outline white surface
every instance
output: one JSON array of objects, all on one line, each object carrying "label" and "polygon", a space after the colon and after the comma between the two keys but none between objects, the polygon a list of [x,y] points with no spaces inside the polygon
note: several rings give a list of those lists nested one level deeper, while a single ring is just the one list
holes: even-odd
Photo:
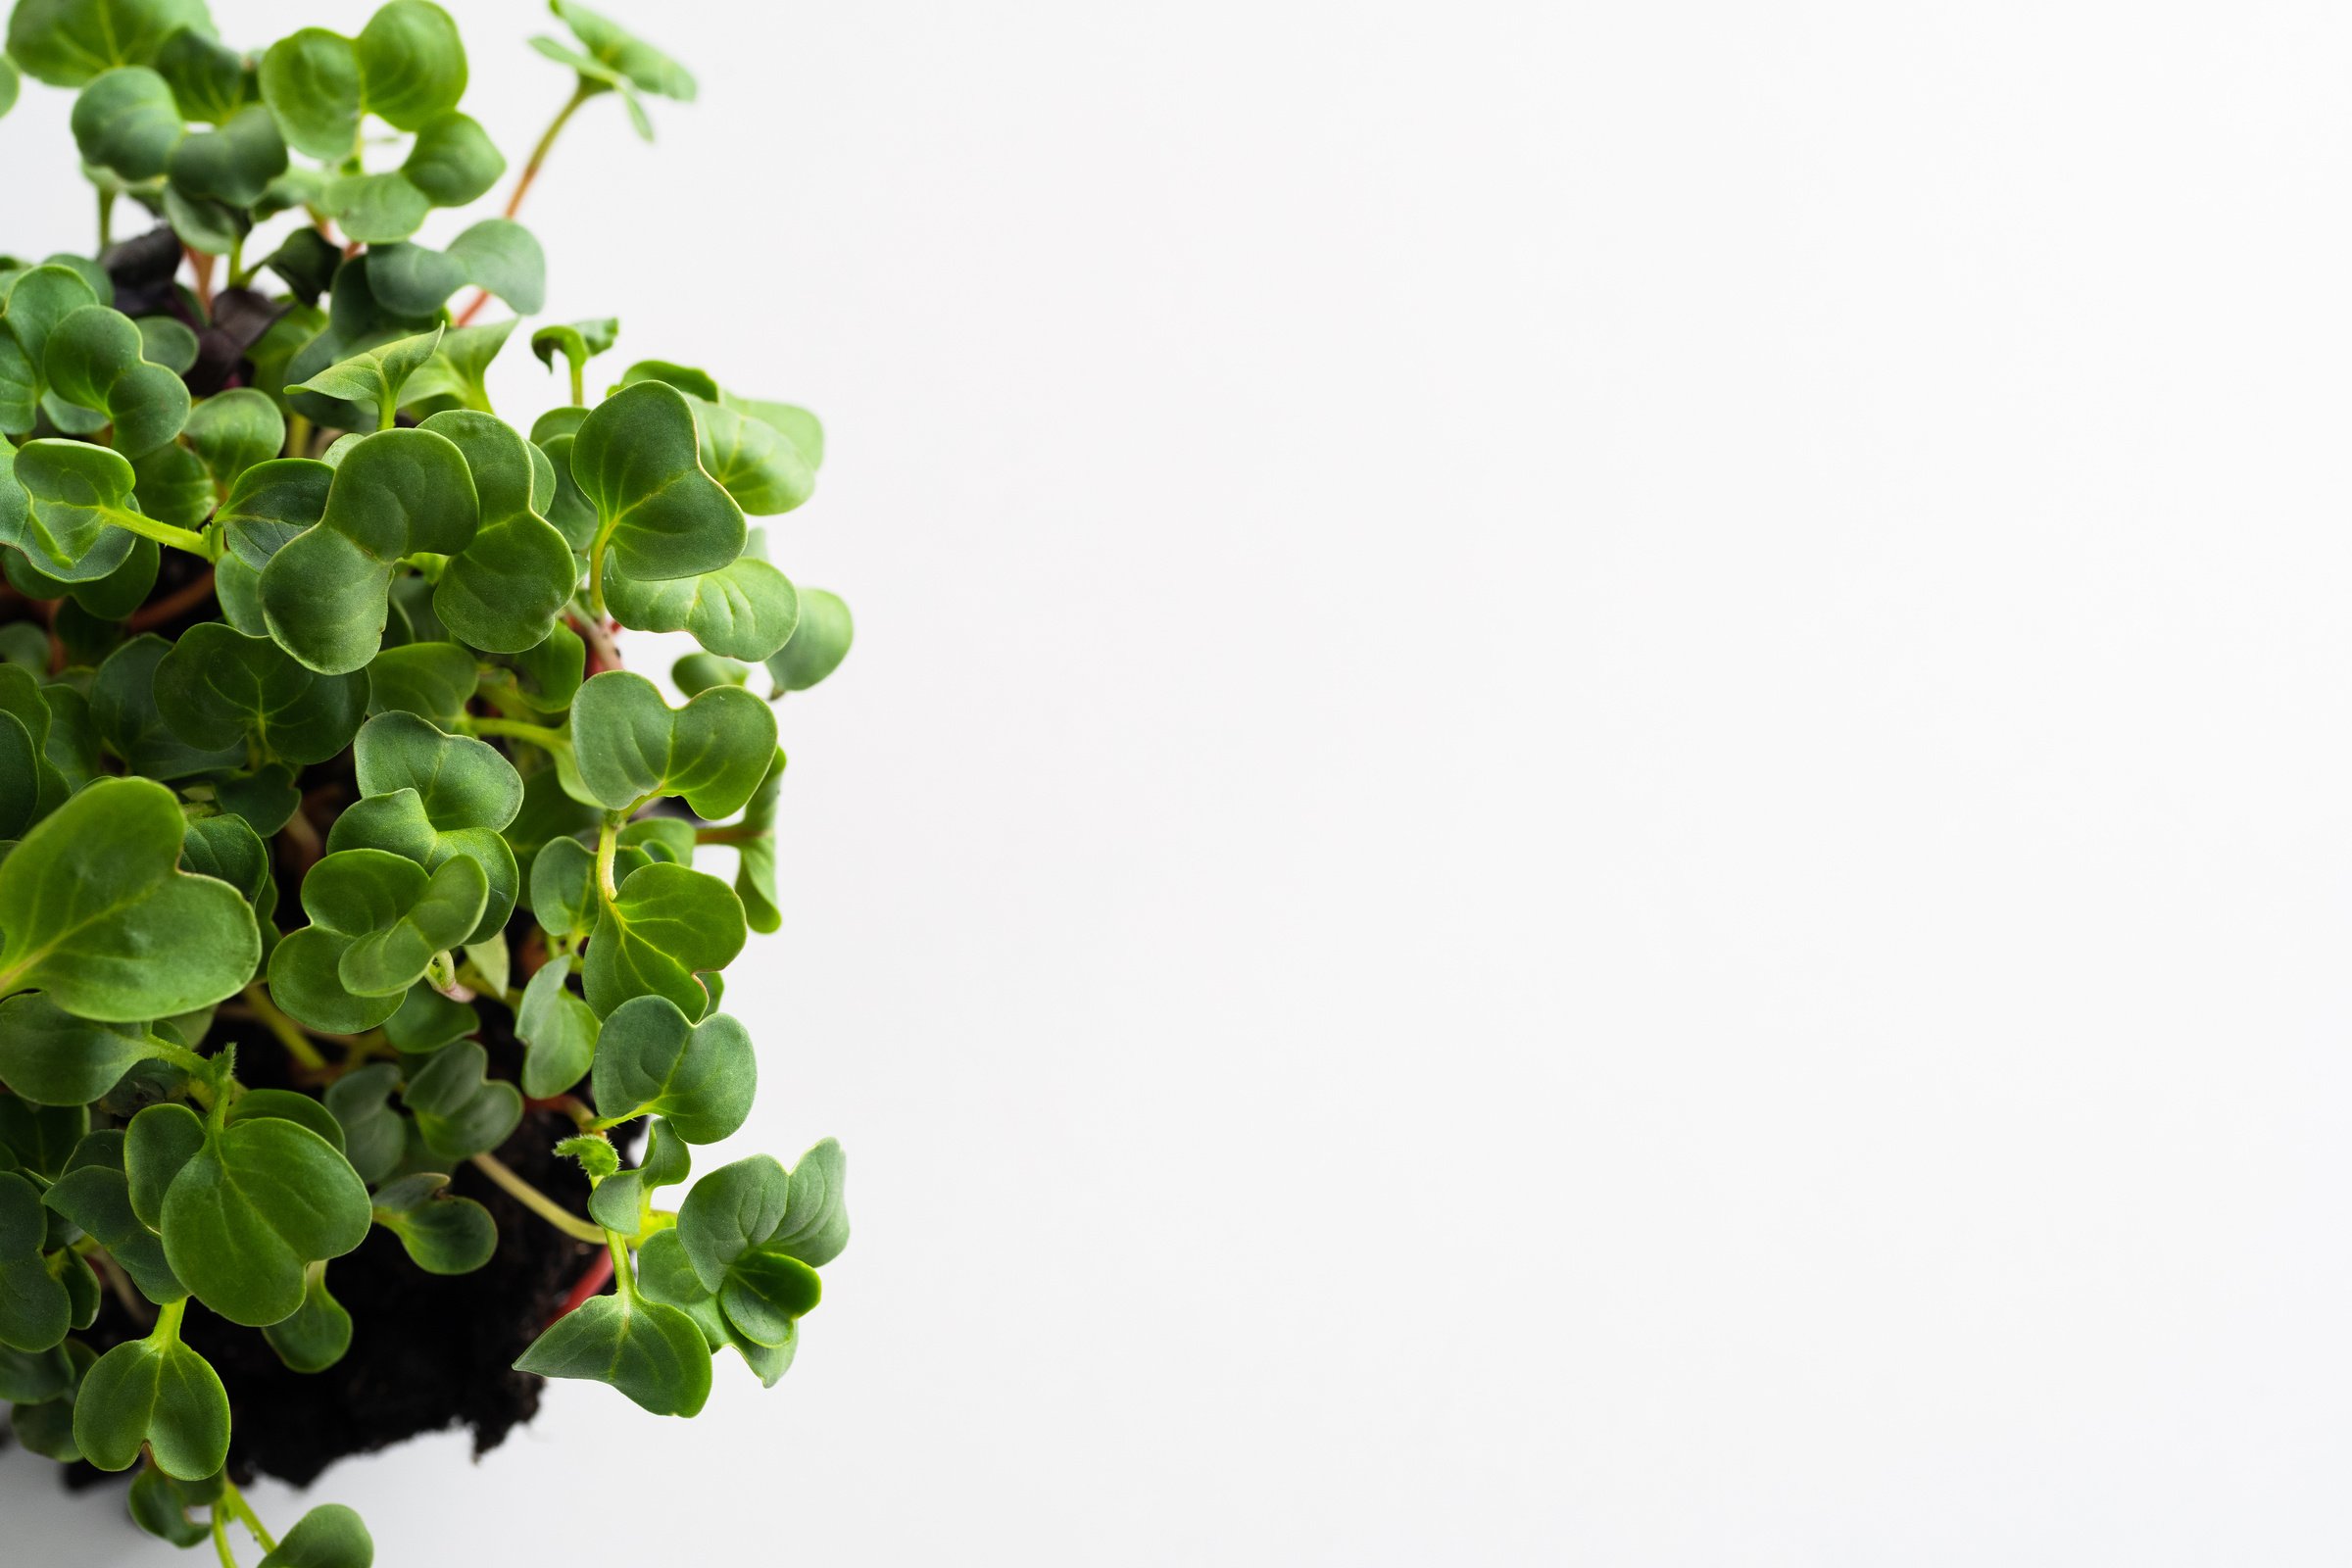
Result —
[{"label": "white surface", "polygon": [[[737,1152],[844,1138],[858,1233],[782,1389],[726,1375],[704,1420],[661,1423],[598,1388],[557,1388],[539,1424],[473,1470],[455,1440],[332,1471],[317,1493],[366,1510],[389,1567],[600,1541],[667,1562],[1146,1564],[2339,1564],[2351,1550],[2346,1004],[2351,363],[2344,78],[2352,18],[2323,5],[619,6],[704,79],[646,151],[609,103],[582,117],[526,212],[556,260],[550,318],[618,311],[624,343],[819,409],[835,437],[817,502],[774,529],[778,561],[854,603],[860,641],[834,683],[785,705],[788,924],[729,989],[765,1043],[766,1094]],[[167,1562],[20,1457],[0,1461],[11,1563]],[[519,154],[563,84],[520,46],[532,7],[467,3],[476,111]],[[33,87],[0,138],[45,206],[35,250],[84,236],[56,96]],[[238,39],[365,16],[358,5],[220,7]],[[534,412],[545,385],[517,354],[504,406]]]}]

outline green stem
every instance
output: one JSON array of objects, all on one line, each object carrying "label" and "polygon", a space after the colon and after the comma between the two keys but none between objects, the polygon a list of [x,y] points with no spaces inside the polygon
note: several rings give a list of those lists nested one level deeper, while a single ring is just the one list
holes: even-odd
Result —
[{"label": "green stem", "polygon": [[572,406],[585,407],[584,384],[585,360],[567,355]]},{"label": "green stem", "polygon": [[150,1342],[166,1347],[176,1347],[180,1342],[180,1330],[186,1311],[188,1298],[183,1298],[175,1301],[160,1306],[155,1326],[147,1337]]},{"label": "green stem", "polygon": [[98,204],[98,244],[101,253],[112,245],[113,220],[116,193],[104,185],[97,188]]},{"label": "green stem", "polygon": [[604,1239],[612,1258],[614,1278],[617,1292],[632,1304],[638,1298],[638,1289],[631,1266],[625,1239],[617,1233],[607,1230],[604,1234]]},{"label": "green stem", "polygon": [[291,1056],[305,1067],[315,1071],[323,1070],[328,1063],[299,1024],[274,1004],[257,980],[244,988],[244,998],[260,1019],[277,1039]]},{"label": "green stem", "polygon": [[553,752],[568,747],[568,740],[562,730],[517,720],[482,715],[461,718],[461,727],[476,736],[502,737],[522,740]]},{"label": "green stem", "polygon": [[578,108],[603,89],[582,78],[571,96],[558,112],[529,156],[505,210],[505,217],[514,218],[564,127]]},{"label": "green stem", "polygon": [[202,533],[163,522],[129,511],[107,508],[102,513],[105,521],[136,534],[198,556],[209,563],[218,563],[218,541]]},{"label": "green stem", "polygon": [[603,1228],[571,1214],[534,1187],[492,1154],[481,1153],[470,1156],[471,1162],[517,1201],[562,1232],[577,1240],[592,1244],[606,1240],[607,1234]]},{"label": "green stem", "polygon": [[288,457],[300,457],[306,455],[306,448],[312,429],[312,421],[306,416],[297,413],[290,416],[287,425],[287,434],[284,451]]},{"label": "green stem", "polygon": [[278,1543],[265,1526],[239,1489],[224,1476],[222,1480],[223,1497],[232,1513],[261,1545],[265,1552],[275,1551]]},{"label": "green stem", "polygon": [[605,557],[611,536],[616,524],[616,520],[602,524],[590,544],[588,585],[591,613],[600,626],[608,616],[603,588],[604,566]]},{"label": "green stem", "polygon": [[608,812],[600,826],[596,859],[596,867],[600,892],[604,901],[609,904],[617,902],[617,889],[614,874],[614,864],[620,814]]},{"label": "green stem", "polygon": [[229,1543],[226,1530],[229,1514],[216,1506],[212,1512],[211,1533],[221,1568],[239,1568],[233,1550]]}]

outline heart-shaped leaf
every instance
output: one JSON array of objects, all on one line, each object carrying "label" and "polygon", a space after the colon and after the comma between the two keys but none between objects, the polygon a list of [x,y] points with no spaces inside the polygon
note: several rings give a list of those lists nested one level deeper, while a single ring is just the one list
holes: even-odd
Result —
[{"label": "heart-shaped leaf", "polygon": [[796,692],[813,687],[832,673],[848,656],[855,631],[848,607],[840,598],[824,590],[804,587],[799,590],[799,615],[795,630],[783,647],[765,662],[779,692]]},{"label": "heart-shaped leaf", "polygon": [[131,1201],[127,1177],[122,1165],[124,1137],[117,1134],[105,1156],[79,1163],[63,1174],[44,1197],[44,1204],[62,1214],[99,1243],[148,1299],[164,1306],[186,1297],[187,1291],[171,1269],[159,1233],[139,1218]]},{"label": "heart-shaped leaf", "polygon": [[164,172],[172,150],[187,132],[178,104],[169,83],[158,73],[143,67],[122,67],[93,77],[77,96],[71,118],[71,126],[84,163],[109,171],[128,184],[149,180]]},{"label": "heart-shaped leaf", "polygon": [[436,1173],[420,1173],[384,1186],[373,1198],[375,1221],[397,1235],[412,1260],[428,1273],[449,1276],[472,1272],[488,1262],[497,1246],[497,1226],[486,1208],[477,1202],[446,1193],[447,1177]]},{"label": "heart-shaped leaf", "polygon": [[115,449],[133,459],[170,441],[183,427],[192,407],[186,387],[175,373],[143,358],[144,339],[131,319],[107,306],[91,304],[68,314],[49,331],[43,352],[42,370],[54,392],[69,403],[106,415],[113,424]]},{"label": "heart-shaped leaf", "polygon": [[477,924],[489,891],[478,861],[455,855],[429,875],[414,858],[374,849],[348,849],[328,854],[312,868],[303,885],[302,902],[313,923],[286,936],[271,953],[270,992],[288,1012],[313,1027],[333,1032],[355,1032],[384,1023],[437,955],[463,944]]},{"label": "heart-shaped leaf", "polygon": [[215,484],[223,494],[238,477],[265,462],[274,461],[285,440],[285,421],[275,403],[265,394],[247,386],[222,391],[200,402],[190,414],[182,435]]},{"label": "heart-shaped leaf", "polygon": [[99,1358],[82,1381],[75,1404],[74,1438],[85,1460],[101,1470],[122,1471],[138,1461],[144,1445],[159,1469],[177,1480],[197,1481],[219,1472],[226,1458],[230,1419],[226,1394],[209,1362],[174,1337],[163,1340],[153,1338],[121,1344]]},{"label": "heart-shaped leaf", "polygon": [[77,86],[112,67],[152,64],[170,36],[183,26],[211,28],[203,0],[21,0],[12,13],[7,33],[7,54],[30,76],[54,86]]},{"label": "heart-shaped leaf", "polygon": [[390,0],[372,15],[353,44],[368,109],[400,129],[416,131],[459,104],[467,82],[467,63],[463,43],[450,14],[428,0]]},{"label": "heart-shaped leaf", "polygon": [[572,705],[571,730],[580,778],[595,799],[612,809],[627,809],[660,795],[681,795],[698,814],[710,819],[741,809],[763,777],[775,750],[775,718],[769,706],[739,688],[717,688],[698,695],[681,710],[670,710],[651,681],[631,672],[612,671],[586,681]]},{"label": "heart-shaped leaf", "polygon": [[702,1331],[686,1313],[625,1290],[619,1295],[594,1297],[558,1320],[514,1362],[514,1369],[542,1376],[593,1380],[612,1386],[650,1413],[683,1416],[697,1415],[708,1398],[711,1372],[710,1351]]},{"label": "heart-shaped leaf", "polygon": [[595,1052],[593,1087],[601,1113],[614,1119],[660,1114],[676,1135],[689,1143],[712,1143],[734,1134],[748,1114],[757,1090],[757,1066],[750,1035],[736,1019],[719,1013],[693,1023],[664,996],[640,996],[621,1004],[607,1016]]},{"label": "heart-shaped leaf", "polygon": [[302,1302],[292,1315],[263,1328],[264,1337],[284,1365],[296,1373],[315,1374],[337,1364],[349,1350],[353,1335],[352,1315],[329,1292],[323,1263],[312,1263],[306,1271]]},{"label": "heart-shaped leaf", "polygon": [[379,429],[389,431],[407,383],[430,360],[440,344],[443,329],[437,327],[430,331],[399,338],[341,359],[286,389],[289,394],[309,393],[376,409]]},{"label": "heart-shaped leaf", "polygon": [[155,669],[155,695],[168,723],[189,745],[213,751],[249,745],[262,755],[298,766],[326,760],[348,746],[361,727],[367,700],[368,679],[362,674],[319,674],[302,665],[269,638],[249,636],[215,621],[188,628]]},{"label": "heart-shaped leaf", "polygon": [[236,1121],[207,1135],[204,1144],[173,1177],[163,1201],[161,1231],[172,1269],[197,1298],[228,1320],[257,1328],[281,1321],[303,1306],[308,1264],[343,1255],[364,1242],[370,1221],[367,1188],[341,1153],[312,1129],[278,1117]]},{"label": "heart-shaped leaf", "polygon": [[621,387],[584,417],[569,452],[570,474],[599,520],[590,548],[592,579],[601,581],[601,565],[607,552],[626,574],[646,582],[716,571],[738,558],[746,541],[742,510],[724,488],[701,467],[694,413],[684,394],[661,381],[644,381]]},{"label": "heart-shaped leaf", "polygon": [[579,581],[579,565],[564,536],[532,510],[532,450],[518,432],[487,414],[462,410],[433,414],[421,426],[449,438],[464,454],[476,486],[480,522],[471,542],[448,563],[433,596],[433,610],[450,631],[472,646],[493,653],[521,653],[544,642]]},{"label": "heart-shaped leaf", "polygon": [[492,747],[476,739],[447,735],[412,713],[386,713],[371,719],[362,728],[355,748],[356,770],[364,798],[346,810],[328,836],[329,852],[366,847],[401,855],[437,873],[455,857],[468,858],[480,866],[487,894],[475,926],[464,943],[484,942],[503,927],[519,892],[519,871],[502,831],[514,818],[523,800],[522,782],[511,763]]},{"label": "heart-shaped leaf", "polygon": [[239,110],[218,128],[193,132],[177,143],[169,159],[169,176],[174,193],[193,202],[216,202],[230,209],[249,208],[260,202],[272,181],[288,171],[288,151],[271,112],[258,103]]},{"label": "heart-shaped leaf", "polygon": [[16,1094],[38,1104],[82,1105],[100,1099],[132,1067],[156,1053],[145,1023],[96,1022],[66,1013],[44,995],[26,993],[0,1003],[0,1081]]},{"label": "heart-shaped leaf", "polygon": [[401,1084],[400,1068],[389,1062],[374,1062],[352,1071],[327,1087],[324,1103],[344,1130],[348,1159],[365,1181],[379,1182],[399,1163],[407,1142],[406,1122],[390,1104],[390,1097]]},{"label": "heart-shaped leaf", "polygon": [[0,514],[0,542],[21,549],[33,568],[63,584],[95,582],[118,570],[132,554],[141,517],[132,504],[133,469],[121,453],[75,441],[43,439],[28,443],[14,455],[13,473],[28,504],[23,512]]},{"label": "heart-shaped leaf", "polygon": [[674,863],[651,863],[630,872],[619,884],[617,900],[603,901],[582,970],[585,996],[591,1007],[604,1017],[632,997],[663,997],[676,1008],[698,1018],[709,1006],[710,998],[696,974],[722,969],[740,953],[747,933],[741,905],[725,882]]},{"label": "heart-shaped leaf", "polygon": [[453,555],[472,541],[478,518],[476,494],[465,458],[451,441],[429,430],[384,430],[360,439],[335,470],[321,520],[276,550],[262,572],[262,594],[271,635],[303,663],[325,674],[347,673],[364,668],[380,649],[389,610],[387,595],[395,564],[402,557],[420,552]]},{"label": "heart-shaped leaf", "polygon": [[455,1161],[494,1150],[515,1131],[523,1110],[521,1094],[512,1082],[486,1079],[487,1052],[477,1043],[466,1040],[441,1051],[411,1072],[402,1099],[416,1120],[426,1148],[439,1158]]},{"label": "heart-shaped leaf", "polygon": [[73,1313],[67,1286],[49,1268],[42,1251],[48,1225],[39,1191],[25,1176],[0,1171],[0,1344],[23,1352],[47,1351],[63,1342],[72,1327]]},{"label": "heart-shaped leaf", "polygon": [[798,596],[791,582],[772,564],[748,553],[716,572],[641,583],[609,562],[603,586],[612,615],[624,626],[651,631],[687,631],[710,652],[748,662],[761,662],[788,645],[799,619]]},{"label": "heart-shaped leaf", "polygon": [[[584,1001],[565,985],[574,965],[571,956],[563,955],[544,963],[526,985],[515,1019],[515,1032],[529,1050],[520,1074],[523,1092],[535,1099],[549,1099],[566,1092],[587,1075],[595,1054],[599,1027],[597,1017]],[[4,1047],[0,1047],[0,1079],[6,1079],[7,1060]],[[0,1024],[5,1024],[4,1009],[0,1009]]]},{"label": "heart-shaped leaf", "polygon": [[142,1020],[184,1012],[220,1001],[243,987],[260,960],[260,938],[251,908],[237,890],[211,878],[180,873],[181,814],[172,791],[144,779],[103,779],[92,783],[29,832],[0,866],[0,995],[35,988],[71,1013],[103,1021]]},{"label": "heart-shaped leaf", "polygon": [[456,726],[477,685],[477,663],[471,651],[448,642],[430,642],[383,650],[368,666],[369,713],[408,712],[445,729]]}]

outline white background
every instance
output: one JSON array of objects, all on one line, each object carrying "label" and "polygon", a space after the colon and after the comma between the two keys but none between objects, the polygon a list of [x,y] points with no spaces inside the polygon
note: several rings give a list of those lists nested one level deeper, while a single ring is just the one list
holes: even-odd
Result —
[{"label": "white background", "polygon": [[[598,1387],[556,1387],[539,1423],[474,1469],[459,1438],[334,1469],[315,1494],[365,1509],[387,1566],[621,1547],[648,1561],[862,1564],[2339,1564],[2352,1554],[2352,1271],[2347,1268],[2352,607],[2350,13],[2310,4],[613,4],[703,78],[646,149],[608,101],[581,115],[525,213],[554,257],[549,318],[618,313],[622,352],[707,364],[726,385],[812,404],[833,433],[818,500],[772,530],[781,564],[853,602],[860,639],[834,681],[784,706],[787,925],[729,987],[765,1047],[760,1109],[724,1154],[845,1140],[857,1231],[787,1383],[765,1396],[730,1365],[703,1420],[660,1422]],[[176,1560],[19,1455],[0,1460],[6,1560],[57,1566]],[[59,94],[35,87],[5,124],[12,250],[87,244]],[[519,43],[548,21],[525,4],[465,4],[476,112],[517,160],[566,83]],[[219,5],[243,44],[366,6]],[[501,410],[527,417],[552,386],[513,351]]]}]

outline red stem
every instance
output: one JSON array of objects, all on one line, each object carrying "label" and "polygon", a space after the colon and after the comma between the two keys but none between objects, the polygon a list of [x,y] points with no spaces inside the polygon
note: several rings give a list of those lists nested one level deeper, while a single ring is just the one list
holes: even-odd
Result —
[{"label": "red stem", "polygon": [[550,1319],[551,1325],[601,1293],[612,1278],[613,1264],[610,1249],[603,1249],[598,1251],[593,1261],[575,1284],[557,1312]]}]

